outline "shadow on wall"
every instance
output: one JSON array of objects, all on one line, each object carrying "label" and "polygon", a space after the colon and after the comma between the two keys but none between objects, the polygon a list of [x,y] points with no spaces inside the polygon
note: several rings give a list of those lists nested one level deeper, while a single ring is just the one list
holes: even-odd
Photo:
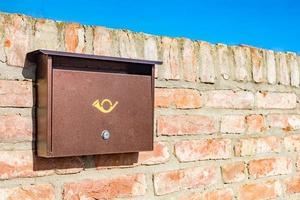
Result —
[{"label": "shadow on wall", "polygon": [[68,173],[75,173],[79,172],[84,168],[109,168],[134,165],[138,162],[139,153],[109,154],[105,155],[83,156],[65,157],[57,158],[46,158],[38,157],[36,152],[37,148],[36,143],[37,138],[36,113],[36,105],[38,101],[36,93],[36,76],[37,68],[36,64],[29,61],[28,56],[26,56],[25,63],[22,71],[22,75],[27,79],[33,80],[32,89],[33,98],[32,117],[32,126],[33,143],[32,141],[33,171],[57,170],[55,172]]}]

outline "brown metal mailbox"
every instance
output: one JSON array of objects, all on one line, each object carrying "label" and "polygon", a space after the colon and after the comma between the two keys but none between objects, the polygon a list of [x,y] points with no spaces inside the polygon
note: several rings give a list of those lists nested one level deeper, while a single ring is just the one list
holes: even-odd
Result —
[{"label": "brown metal mailbox", "polygon": [[28,59],[37,63],[37,148],[38,156],[45,157],[55,157],[102,154],[148,151],[153,149],[153,127],[154,93],[154,65],[162,62],[110,57],[78,54],[44,50],[38,50],[28,54]]}]

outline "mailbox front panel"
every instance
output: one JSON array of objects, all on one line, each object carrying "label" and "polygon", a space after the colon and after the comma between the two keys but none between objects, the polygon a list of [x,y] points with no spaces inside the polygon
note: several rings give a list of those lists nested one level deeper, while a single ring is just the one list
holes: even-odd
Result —
[{"label": "mailbox front panel", "polygon": [[[53,155],[58,156],[87,155],[147,151],[152,150],[153,146],[153,83],[151,75],[141,75],[77,70],[64,69],[54,68],[52,74],[52,120],[51,151]],[[109,138],[105,140],[101,135],[105,129],[109,132]]]}]

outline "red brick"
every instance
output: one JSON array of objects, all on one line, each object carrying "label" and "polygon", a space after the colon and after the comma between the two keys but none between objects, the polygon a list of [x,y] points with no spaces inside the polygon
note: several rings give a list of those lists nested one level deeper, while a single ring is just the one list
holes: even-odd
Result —
[{"label": "red brick", "polygon": [[202,100],[200,94],[197,90],[189,89],[174,89],[159,88],[155,89],[155,107],[159,107],[163,108],[174,107],[182,109],[193,108],[197,108],[201,107],[202,103]]},{"label": "red brick", "polygon": [[209,191],[202,193],[194,193],[180,197],[178,200],[233,200],[234,198],[233,191],[230,189],[219,189],[215,190]]},{"label": "red brick", "polygon": [[23,67],[24,66],[26,54],[30,51],[31,47],[30,46],[33,33],[31,22],[31,20],[27,17],[19,15],[12,15],[14,14],[7,16],[4,26],[4,40],[5,42],[10,45],[5,45],[5,51],[7,58],[7,63],[10,65]]},{"label": "red brick", "polygon": [[146,194],[146,180],[144,174],[136,174],[134,175],[125,175],[109,179],[91,180],[85,180],[80,182],[68,183],[64,185],[63,199],[66,200],[89,199],[110,199],[131,197],[140,196]]},{"label": "red brick", "polygon": [[265,131],[266,129],[264,117],[261,115],[257,115],[253,114],[255,115],[250,115],[246,116],[247,132],[250,133],[256,133]]},{"label": "red brick", "polygon": [[84,50],[84,28],[79,25],[80,24],[74,23],[69,23],[71,24],[66,24],[65,29],[65,42],[66,50],[72,52],[82,53]]},{"label": "red brick", "polygon": [[97,155],[95,159],[95,166],[99,169],[107,168],[120,167],[129,166],[144,165],[148,165],[159,164],[164,163],[168,161],[170,156],[169,148],[167,147],[167,143],[163,142],[155,142],[154,145],[154,150],[150,151],[135,153],[112,154]]},{"label": "red brick", "polygon": [[242,91],[222,90],[214,90],[210,91],[207,91],[202,94],[205,98],[205,103],[204,103],[206,107],[219,108],[243,109],[250,109],[253,107],[254,101],[254,97],[253,93],[246,91]]},{"label": "red brick", "polygon": [[249,164],[248,168],[249,170],[249,174],[255,178],[257,178],[269,176],[280,175],[287,174],[291,173],[292,167],[292,163],[290,159],[283,157],[277,157],[273,158],[269,158],[257,160],[250,161]]},{"label": "red brick", "polygon": [[221,132],[224,133],[243,133],[245,130],[245,116],[239,115],[226,115],[228,116],[223,116],[221,120]]},{"label": "red brick", "polygon": [[174,115],[170,116],[159,116],[157,119],[157,131],[158,135],[184,135],[203,134],[207,134],[214,133],[218,132],[218,121],[216,117],[211,116],[193,115],[195,116],[181,115]]},{"label": "red brick", "polygon": [[3,200],[22,200],[20,199],[27,200],[54,200],[55,198],[54,188],[52,185],[48,184],[44,184],[42,185],[36,185],[19,187],[11,188],[0,188],[0,199]]},{"label": "red brick", "polygon": [[296,115],[278,114],[271,114],[267,116],[268,125],[272,128],[280,128],[286,131],[296,130],[300,128],[300,115]]},{"label": "red brick", "polygon": [[234,199],[234,195],[232,190],[230,189],[222,189],[218,190],[206,192],[203,195],[202,200],[232,200]]},{"label": "red brick", "polygon": [[285,179],[283,183],[285,187],[285,192],[289,194],[295,193],[299,193],[300,191],[300,177],[298,176],[294,177],[290,177]]},{"label": "red brick", "polygon": [[25,117],[18,115],[3,115],[5,116],[0,116],[0,138],[1,142],[11,142],[28,141],[32,141],[33,137],[32,132],[33,126],[31,117]]},{"label": "red brick", "polygon": [[167,143],[163,142],[156,142],[154,145],[154,150],[152,151],[144,152],[140,152],[139,154],[138,163],[141,164],[147,165],[158,164],[164,163],[168,161],[170,156],[169,148],[167,147]]},{"label": "red brick", "polygon": [[40,158],[33,155],[33,152],[29,151],[2,151],[0,155],[0,180],[6,179],[10,179],[22,177],[34,177],[50,175],[55,173],[60,174],[77,173],[83,170],[83,163],[78,157],[58,158],[48,159],[44,158]]},{"label": "red brick", "polygon": [[197,140],[181,141],[176,143],[175,146],[175,153],[180,162],[184,162],[200,160],[217,159],[226,159],[231,157],[231,140],[227,139],[207,139],[203,140]]},{"label": "red brick", "polygon": [[257,92],[256,95],[256,100],[257,106],[258,108],[269,109],[292,109],[296,108],[297,104],[297,96],[293,93],[284,93],[266,92]]},{"label": "red brick", "polygon": [[279,181],[271,180],[260,183],[250,183],[243,185],[239,188],[239,199],[242,200],[255,200],[272,199],[277,197],[281,195],[282,191]]},{"label": "red brick", "polygon": [[300,134],[296,134],[298,135],[293,135],[287,136],[284,138],[284,142],[285,148],[287,151],[294,151],[299,152],[300,150]]},{"label": "red brick", "polygon": [[215,183],[217,179],[217,171],[215,167],[216,166],[207,166],[205,167],[196,167],[170,171],[157,173],[154,176],[154,185],[155,193],[158,195],[162,195],[170,193],[177,191],[193,188],[197,188],[207,186]]},{"label": "red brick", "polygon": [[281,150],[281,139],[275,136],[266,136],[268,137],[252,138],[245,138],[239,139],[235,147],[235,154],[238,156],[250,156],[274,152],[280,152]]},{"label": "red brick", "polygon": [[237,162],[225,164],[221,167],[222,173],[222,177],[224,182],[227,183],[239,182],[245,179],[246,178],[245,169],[245,163],[240,161],[238,162]]},{"label": "red brick", "polygon": [[0,107],[32,107],[33,104],[32,83],[28,81],[14,81],[0,80]]}]

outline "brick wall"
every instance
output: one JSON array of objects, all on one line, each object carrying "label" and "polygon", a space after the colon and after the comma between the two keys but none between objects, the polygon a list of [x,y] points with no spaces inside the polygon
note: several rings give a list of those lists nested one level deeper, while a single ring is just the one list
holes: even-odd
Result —
[{"label": "brick wall", "polygon": [[[244,200],[267,199],[300,199],[300,141],[299,78],[300,57],[293,53],[283,53],[246,46],[229,46],[185,39],[150,35],[126,31],[39,19],[35,19],[26,16],[1,13],[0,18],[0,178],[0,200],[37,199],[41,200],[52,199],[76,200],[95,199],[129,199],[224,200],[237,199]],[[40,48],[103,55],[160,60],[164,62],[163,66],[158,66],[156,72],[155,109],[155,141],[154,152],[139,152],[137,164],[133,162],[138,154],[131,154],[72,157],[55,159],[44,159],[36,157],[34,146],[34,123],[35,88],[34,65],[25,61],[25,53]]]}]

